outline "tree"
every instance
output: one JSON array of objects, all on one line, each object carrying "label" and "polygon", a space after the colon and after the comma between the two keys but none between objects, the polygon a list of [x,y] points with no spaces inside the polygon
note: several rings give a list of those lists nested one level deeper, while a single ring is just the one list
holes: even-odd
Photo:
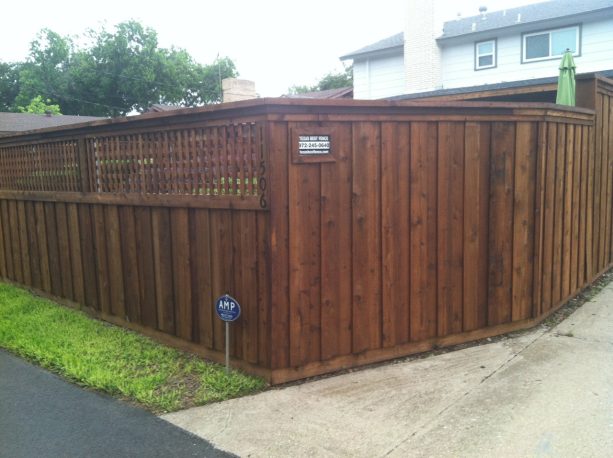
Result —
[{"label": "tree", "polygon": [[346,87],[353,87],[353,69],[351,65],[342,72],[330,72],[321,78],[318,83],[312,86],[302,85],[296,85],[289,88],[289,94],[300,94],[310,92],[322,91],[332,89],[338,89]]},{"label": "tree", "polygon": [[15,100],[19,92],[19,80],[20,64],[0,62],[0,111],[15,111]]},{"label": "tree", "polygon": [[[31,44],[30,55],[25,63],[20,64],[17,81],[17,93],[9,107],[14,111],[21,106],[26,106],[37,96],[59,106],[62,113],[101,116],[125,115],[134,111],[142,112],[155,103],[169,103],[185,106],[192,106],[221,102],[220,79],[239,76],[234,64],[229,58],[218,58],[212,65],[202,65],[194,61],[187,51],[175,48],[165,49],[158,46],[157,32],[133,20],[117,24],[113,30],[88,31],[89,45],[79,48],[71,40],[47,29],[42,30]],[[0,75],[9,74],[5,79],[10,80],[9,70],[1,67]]]},{"label": "tree", "polygon": [[61,115],[60,109],[59,105],[55,104],[51,104],[51,100],[47,99],[48,100],[44,101],[41,96],[36,96],[38,97],[33,98],[29,104],[25,107],[18,107],[19,111],[23,113],[46,114]]}]

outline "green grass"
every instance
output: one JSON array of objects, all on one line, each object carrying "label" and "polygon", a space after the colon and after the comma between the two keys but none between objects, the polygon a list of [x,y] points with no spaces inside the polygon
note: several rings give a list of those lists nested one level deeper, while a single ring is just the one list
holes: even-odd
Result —
[{"label": "green grass", "polygon": [[13,286],[0,283],[0,346],[59,374],[85,387],[100,390],[115,396],[136,402],[157,413],[171,411],[248,394],[262,389],[265,385],[262,380],[233,371],[227,376],[224,366],[204,361],[196,357],[159,344],[148,338],[115,326],[90,318],[82,312],[64,307]]}]

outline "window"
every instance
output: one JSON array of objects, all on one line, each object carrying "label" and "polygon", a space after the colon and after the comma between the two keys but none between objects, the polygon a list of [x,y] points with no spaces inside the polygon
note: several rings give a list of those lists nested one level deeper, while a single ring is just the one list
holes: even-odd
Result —
[{"label": "window", "polygon": [[478,70],[496,67],[496,41],[494,40],[487,41],[475,43],[475,70]]},{"label": "window", "polygon": [[523,62],[527,62],[536,61],[560,57],[568,48],[572,51],[574,56],[579,55],[579,25],[571,27],[533,33],[523,35]]}]

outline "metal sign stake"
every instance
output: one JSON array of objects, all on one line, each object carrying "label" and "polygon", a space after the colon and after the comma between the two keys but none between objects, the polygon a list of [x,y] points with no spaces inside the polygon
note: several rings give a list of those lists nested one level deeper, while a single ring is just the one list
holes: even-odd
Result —
[{"label": "metal sign stake", "polygon": [[230,323],[238,319],[241,312],[241,307],[237,300],[228,294],[224,294],[215,301],[215,309],[218,316],[221,320],[225,322],[225,360],[226,374],[230,374]]},{"label": "metal sign stake", "polygon": [[230,322],[226,320],[225,325],[225,358],[226,374],[230,374]]}]

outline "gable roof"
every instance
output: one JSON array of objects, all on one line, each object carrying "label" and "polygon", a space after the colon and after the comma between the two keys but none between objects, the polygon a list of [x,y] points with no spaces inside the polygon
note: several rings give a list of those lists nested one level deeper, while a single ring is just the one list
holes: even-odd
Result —
[{"label": "gable roof", "polygon": [[340,57],[341,60],[353,59],[357,57],[361,57],[370,54],[379,53],[385,51],[389,51],[395,48],[403,49],[404,45],[404,33],[400,32],[377,42],[366,46],[355,51]]},{"label": "gable roof", "polygon": [[613,10],[613,0],[551,0],[543,2],[504,10],[488,12],[483,14],[445,22],[443,28],[443,33],[437,40],[444,40],[470,34],[519,26],[534,23],[584,14],[601,12],[608,9]]},{"label": "gable roof", "polygon": [[82,123],[95,120],[106,119],[101,117],[65,115],[54,115],[23,113],[0,112],[0,135],[15,132],[21,132],[50,127],[53,127],[70,124]]}]

